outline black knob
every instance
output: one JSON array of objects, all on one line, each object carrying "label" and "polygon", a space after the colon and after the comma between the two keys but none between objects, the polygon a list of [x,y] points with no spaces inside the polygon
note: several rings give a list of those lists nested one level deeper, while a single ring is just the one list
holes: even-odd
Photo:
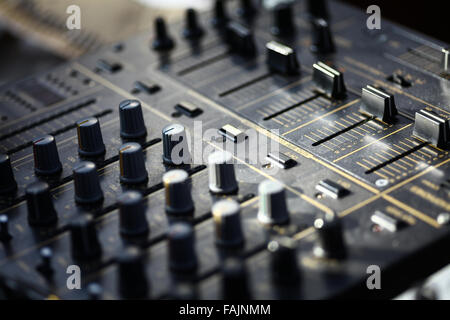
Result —
[{"label": "black knob", "polygon": [[250,29],[239,23],[234,21],[230,21],[226,26],[225,35],[225,39],[229,47],[231,52],[247,57],[251,57],[255,56],[256,52],[256,47],[254,39],[253,34]]},{"label": "black knob", "polygon": [[191,185],[189,179],[188,173],[183,170],[178,169],[174,170],[170,170],[163,175],[163,182],[165,189],[165,209],[167,214],[174,216],[187,217],[192,215],[194,211],[194,204],[191,195]]},{"label": "black knob", "polygon": [[175,44],[173,39],[171,37],[167,30],[167,28],[164,19],[161,17],[159,17],[155,19],[154,27],[156,32],[155,38],[152,45],[153,45],[153,49],[157,51],[162,51],[169,50],[173,48]]},{"label": "black knob", "polygon": [[101,202],[103,199],[103,193],[100,184],[96,166],[93,162],[87,161],[83,161],[76,165],[73,170],[73,174],[75,194],[75,201],[79,204],[95,204]]},{"label": "black knob", "polygon": [[76,260],[83,261],[92,260],[96,259],[100,257],[102,253],[102,249],[99,241],[97,235],[97,231],[93,221],[92,217],[84,215],[79,217],[75,220],[71,222],[70,226],[71,242],[71,251],[72,257]]},{"label": "black knob", "polygon": [[209,188],[212,193],[219,194],[230,194],[235,193],[238,189],[238,184],[235,175],[234,165],[232,162],[232,157],[231,153],[223,151],[217,151],[208,156],[209,178]]},{"label": "black knob", "polygon": [[321,214],[315,219],[314,223],[314,227],[318,233],[318,239],[314,248],[313,252],[316,256],[320,258],[341,259],[345,258],[346,254],[346,250],[343,235],[341,221],[336,215],[335,213],[330,212],[325,214]]},{"label": "black knob", "polygon": [[40,251],[41,263],[37,266],[37,270],[43,274],[45,276],[49,276],[53,274],[54,272],[52,265],[52,261],[53,253],[50,247],[43,247]]},{"label": "black knob", "polygon": [[9,232],[9,228],[8,223],[9,225],[9,220],[7,215],[0,215],[0,241],[2,242],[6,242],[12,239],[12,237]]},{"label": "black knob", "polygon": [[188,164],[191,162],[191,158],[185,129],[181,124],[172,124],[167,126],[162,130],[163,150],[163,163],[170,165],[175,165]]},{"label": "black knob", "polygon": [[186,25],[183,31],[183,36],[188,39],[197,39],[202,37],[204,33],[204,31],[199,24],[196,11],[191,8],[186,11]]},{"label": "black knob", "polygon": [[191,272],[195,270],[197,266],[197,258],[195,248],[194,230],[190,224],[181,222],[173,223],[169,228],[168,237],[169,263],[170,269],[175,272]]},{"label": "black knob", "polygon": [[225,26],[229,19],[229,18],[226,11],[225,0],[217,0],[215,1],[214,10],[214,16],[212,20],[212,22],[213,26],[217,28],[221,28]]},{"label": "black knob", "polygon": [[145,183],[148,179],[148,174],[145,165],[144,154],[142,148],[140,144],[133,142],[122,145],[119,151],[120,173],[120,179],[121,183],[128,184],[136,184]]},{"label": "black knob", "polygon": [[51,135],[47,135],[33,141],[33,147],[35,170],[36,175],[52,175],[60,173],[62,170],[62,164],[61,164],[56,144],[55,138]]},{"label": "black knob", "polygon": [[250,295],[247,278],[247,274],[244,262],[240,259],[236,258],[227,258],[223,263],[221,268],[222,274],[222,298],[226,300],[241,300],[250,299]]},{"label": "black knob", "polygon": [[328,20],[329,16],[327,4],[327,0],[308,0],[307,3],[307,7],[308,13],[311,19],[320,18],[327,20]]},{"label": "black knob", "polygon": [[276,72],[280,73],[284,75],[298,75],[300,67],[295,50],[291,48],[275,41],[271,41],[266,44],[267,54],[267,59],[266,61],[270,70]]},{"label": "black knob", "polygon": [[56,212],[51,198],[49,186],[46,182],[36,182],[26,187],[26,196],[28,212],[28,221],[30,225],[35,226],[48,226],[56,223],[57,219],[57,212]]},{"label": "black knob", "polygon": [[215,225],[216,243],[221,246],[230,247],[234,247],[241,246],[244,242],[244,237],[240,217],[240,208],[239,204],[234,200],[228,199],[226,200],[221,200],[215,203],[212,207],[212,213]]},{"label": "black knob", "polygon": [[288,237],[280,237],[269,242],[268,249],[271,254],[270,265],[271,266],[272,278],[275,283],[286,285],[299,283],[300,277],[297,254],[297,246],[294,240]]},{"label": "black knob", "polygon": [[142,195],[138,192],[134,191],[130,191],[121,195],[118,199],[118,203],[120,211],[120,233],[125,236],[138,236],[148,234],[149,230],[148,222],[146,216],[146,208],[143,199]]},{"label": "black knob", "polygon": [[9,156],[5,154],[0,154],[0,174],[1,178],[0,185],[0,195],[4,195],[14,193],[17,189],[17,184],[15,180]]},{"label": "black knob", "polygon": [[122,297],[126,299],[142,299],[147,298],[149,286],[145,268],[144,259],[137,247],[127,247],[120,254],[118,258],[118,277],[119,291]]},{"label": "black knob", "polygon": [[144,138],[147,134],[146,126],[145,125],[142,110],[141,103],[136,100],[126,100],[121,102],[119,106],[120,126],[120,134],[123,139],[140,139]]},{"label": "black knob", "polygon": [[281,4],[276,6],[273,10],[273,25],[271,29],[272,34],[276,36],[283,37],[292,36],[295,32],[295,26],[293,18],[293,10],[290,4]]},{"label": "black knob", "polygon": [[240,6],[237,10],[237,14],[242,17],[248,19],[252,18],[256,13],[257,10],[256,9],[252,1],[253,0],[241,0],[240,2]]},{"label": "black knob", "polygon": [[97,157],[105,154],[105,147],[100,127],[99,121],[96,117],[91,117],[86,119],[81,120],[76,123],[77,128],[78,142],[79,149],[78,150],[79,154],[84,157]]},{"label": "black knob", "polygon": [[312,30],[312,40],[311,51],[318,54],[329,54],[335,52],[335,47],[333,39],[330,28],[328,22],[323,19],[316,19],[311,22]]},{"label": "black knob", "polygon": [[289,212],[287,208],[286,200],[285,191],[284,187],[278,182],[270,180],[265,180],[259,184],[258,190],[260,199],[259,202],[258,219],[261,223],[269,225],[280,225],[285,224],[289,222]]}]

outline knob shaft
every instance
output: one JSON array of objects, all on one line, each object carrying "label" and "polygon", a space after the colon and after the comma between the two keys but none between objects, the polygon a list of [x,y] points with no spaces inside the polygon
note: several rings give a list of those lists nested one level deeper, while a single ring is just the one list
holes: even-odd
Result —
[{"label": "knob shaft", "polygon": [[311,51],[315,53],[322,54],[329,54],[335,52],[335,47],[334,43],[329,24],[323,19],[316,19],[312,21],[312,40]]},{"label": "knob shaft", "polygon": [[189,164],[191,161],[191,157],[187,140],[185,127],[179,124],[173,124],[166,126],[162,131],[163,149],[163,163],[170,165],[174,165]]},{"label": "knob shaft", "polygon": [[120,127],[120,134],[123,139],[140,139],[144,138],[147,134],[147,130],[145,124],[142,111],[141,103],[136,100],[125,100],[120,103],[119,107]]},{"label": "knob shaft", "polygon": [[0,174],[1,178],[0,183],[0,195],[4,195],[14,193],[17,189],[17,184],[15,180],[9,156],[5,154],[0,154]]},{"label": "knob shaft", "polygon": [[221,246],[232,247],[241,246],[244,242],[244,237],[240,217],[240,206],[236,201],[232,200],[220,200],[213,205],[212,209],[212,213],[215,224],[216,243]]},{"label": "knob shaft", "polygon": [[181,222],[177,222],[170,226],[168,234],[169,264],[171,270],[177,272],[191,272],[195,270],[197,266],[197,258],[195,250],[194,230],[190,224]]},{"label": "knob shaft", "polygon": [[177,169],[175,170],[171,170],[167,172],[163,175],[163,182],[165,189],[165,207],[166,213],[170,215],[184,217],[193,215],[194,209],[194,204],[191,195],[191,187],[188,174],[183,170]]},{"label": "knob shaft", "polygon": [[102,249],[99,241],[97,235],[97,231],[91,216],[79,216],[76,220],[72,221],[70,225],[71,241],[71,252],[72,256],[75,260],[84,261],[95,259],[99,258],[102,253]]},{"label": "knob shaft", "polygon": [[77,128],[78,144],[79,148],[78,151],[81,156],[86,157],[97,157],[103,155],[106,151],[100,127],[99,120],[94,117],[81,120],[76,123]]},{"label": "knob shaft", "polygon": [[287,207],[285,195],[285,190],[283,186],[279,183],[275,181],[269,180],[265,180],[259,184],[258,190],[260,199],[259,204],[258,219],[261,223],[269,225],[280,225],[285,224],[289,222],[289,213]]},{"label": "knob shaft", "polygon": [[222,151],[217,151],[209,155],[208,159],[209,173],[209,188],[212,193],[219,194],[230,194],[235,193],[238,189],[238,184],[235,175],[234,165],[232,162],[232,154],[228,152]]},{"label": "knob shaft", "polygon": [[130,246],[124,249],[118,257],[118,272],[119,290],[122,297],[126,299],[142,299],[147,298],[149,286],[145,268],[144,260],[138,248]]},{"label": "knob shaft", "polygon": [[35,170],[36,175],[44,175],[44,176],[57,174],[62,171],[62,164],[61,164],[57,148],[56,142],[54,137],[50,135],[46,135],[33,141],[33,147]]},{"label": "knob shaft", "polygon": [[191,40],[200,38],[204,35],[204,31],[199,24],[196,11],[191,8],[186,11],[186,25],[183,31],[183,36],[188,39],[192,39]]},{"label": "knob shaft", "polygon": [[87,161],[83,161],[76,165],[73,170],[73,174],[75,191],[75,201],[80,204],[95,204],[101,202],[104,198],[102,190],[100,185],[99,178],[97,171],[96,166],[93,162]]},{"label": "knob shaft", "polygon": [[148,179],[148,174],[145,165],[144,153],[140,144],[133,142],[122,145],[119,151],[120,173],[120,179],[121,183],[128,184],[136,184],[145,183]]},{"label": "knob shaft", "polygon": [[138,236],[148,234],[149,228],[147,219],[146,214],[146,208],[144,204],[142,196],[139,192],[134,191],[130,191],[121,195],[118,200],[120,212],[120,233],[125,236]]},{"label": "knob shaft", "polygon": [[318,233],[318,240],[313,250],[314,254],[318,257],[323,258],[337,259],[341,259],[345,258],[346,254],[346,249],[343,236],[341,221],[336,215],[335,213],[327,213],[325,214],[320,214],[314,222],[314,227]]},{"label": "knob shaft", "polygon": [[272,277],[275,283],[286,285],[292,284],[296,284],[300,279],[300,275],[298,263],[297,258],[297,246],[294,240],[287,237],[281,237],[274,240],[270,241],[268,245],[268,249],[271,254],[271,259],[270,263],[272,272]]},{"label": "knob shaft", "polygon": [[273,25],[271,29],[272,34],[276,36],[283,37],[287,37],[293,35],[295,32],[295,26],[293,18],[293,10],[290,4],[281,4],[276,6],[273,10]]},{"label": "knob shaft", "polygon": [[30,225],[35,226],[48,226],[56,223],[57,219],[57,213],[54,207],[53,202],[51,198],[49,186],[46,182],[36,182],[26,187],[26,194],[28,213],[28,221]]},{"label": "knob shaft", "polygon": [[175,45],[175,43],[168,32],[164,19],[161,17],[159,17],[155,19],[154,27],[156,32],[155,38],[152,45],[153,45],[153,49],[157,51],[166,51],[172,49]]}]

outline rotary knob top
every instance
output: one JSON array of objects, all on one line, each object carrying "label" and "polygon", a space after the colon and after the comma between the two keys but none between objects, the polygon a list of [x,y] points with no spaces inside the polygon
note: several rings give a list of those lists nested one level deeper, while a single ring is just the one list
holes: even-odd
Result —
[{"label": "rotary knob top", "polygon": [[3,195],[12,193],[17,190],[17,184],[14,177],[9,156],[5,154],[0,154],[0,176],[2,177],[0,181],[0,195]]},{"label": "rotary knob top", "polygon": [[168,234],[169,263],[170,269],[176,272],[191,272],[195,270],[197,266],[197,258],[195,250],[195,243],[194,230],[190,224],[182,222],[177,222],[170,226]]},{"label": "rotary knob top", "polygon": [[57,148],[56,142],[54,137],[50,135],[46,135],[33,141],[33,149],[35,169],[35,173],[38,175],[52,175],[60,173],[62,170],[62,164],[61,164]]},{"label": "rotary knob top", "polygon": [[191,195],[191,185],[190,185],[188,173],[183,170],[178,169],[174,170],[170,170],[163,175],[163,182],[165,189],[165,202],[166,204],[165,209],[168,214],[171,215],[184,217],[192,215],[194,210],[194,204]]},{"label": "rotary knob top", "polygon": [[71,252],[72,256],[75,260],[86,261],[92,259],[96,259],[100,257],[102,253],[102,249],[99,241],[97,235],[97,231],[92,219],[92,217],[83,215],[84,216],[79,216],[76,220],[72,221],[70,225],[71,243]]},{"label": "rotary knob top", "polygon": [[80,204],[93,204],[101,202],[103,199],[103,193],[100,184],[96,166],[93,162],[87,161],[83,161],[76,165],[73,170],[74,185],[75,191],[75,201]]},{"label": "rotary knob top", "polygon": [[122,145],[119,151],[120,173],[120,181],[125,184],[136,184],[145,183],[148,179],[148,174],[145,165],[144,154],[142,148],[140,144],[133,142]]},{"label": "rotary knob top", "polygon": [[28,213],[28,221],[30,225],[35,226],[48,226],[56,223],[57,219],[57,213],[53,205],[53,202],[50,193],[49,185],[44,182],[36,182],[26,187],[26,194]]},{"label": "rotary knob top", "polygon": [[230,194],[235,193],[238,189],[238,184],[236,180],[234,168],[234,164],[232,162],[232,154],[228,152],[222,151],[217,151],[209,155],[208,159],[209,173],[209,188],[212,193],[221,194]]},{"label": "rotary knob top", "polygon": [[185,127],[180,124],[173,124],[166,126],[162,131],[163,149],[163,163],[170,165],[174,165],[189,164],[191,161],[191,157],[187,140]]},{"label": "rotary knob top", "polygon": [[147,134],[147,130],[145,124],[142,111],[141,103],[136,100],[125,100],[120,103],[119,107],[120,127],[120,134],[123,139],[140,139],[144,138]]},{"label": "rotary knob top", "polygon": [[134,191],[130,191],[121,195],[118,199],[119,206],[120,212],[120,234],[127,236],[138,236],[147,234],[149,232],[149,228],[147,219],[146,214],[146,208],[144,204],[142,196],[139,192]]},{"label": "rotary knob top", "polygon": [[94,117],[81,120],[76,123],[77,128],[78,144],[79,148],[78,150],[80,155],[86,157],[95,157],[103,155],[106,152],[100,127],[99,120]]},{"label": "rotary knob top", "polygon": [[232,247],[241,246],[244,241],[244,237],[240,217],[240,208],[239,203],[233,200],[220,200],[213,205],[212,209],[212,213],[215,224],[216,242],[219,245],[223,246]]},{"label": "rotary knob top", "polygon": [[259,202],[258,220],[263,224],[276,225],[284,224],[288,223],[289,219],[289,214],[286,203],[285,194],[285,190],[283,186],[278,182],[270,180],[265,180],[259,184],[258,190],[260,199]]}]

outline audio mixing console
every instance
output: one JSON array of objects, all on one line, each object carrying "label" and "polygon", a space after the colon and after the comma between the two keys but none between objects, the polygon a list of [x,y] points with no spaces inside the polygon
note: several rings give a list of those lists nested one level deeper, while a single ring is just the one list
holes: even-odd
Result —
[{"label": "audio mixing console", "polygon": [[[190,9],[182,21],[170,23],[158,17],[153,30],[56,68],[0,88],[0,261],[1,297],[41,299],[277,299],[392,298],[449,263],[450,225],[450,74],[448,45],[382,20],[381,29],[367,29],[367,13],[336,1],[307,0],[264,8],[251,1],[216,1],[213,10],[202,14]],[[380,269],[381,289],[368,289],[367,280],[374,265]],[[76,277],[80,273],[79,290]]]}]

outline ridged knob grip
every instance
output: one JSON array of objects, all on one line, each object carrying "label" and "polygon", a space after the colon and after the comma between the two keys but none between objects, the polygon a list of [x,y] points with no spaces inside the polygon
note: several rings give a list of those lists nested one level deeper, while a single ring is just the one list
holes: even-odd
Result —
[{"label": "ridged knob grip", "polygon": [[17,184],[15,180],[9,156],[5,154],[0,154],[0,177],[1,175],[0,184],[0,195],[10,194],[17,190]]},{"label": "ridged knob grip", "polygon": [[166,126],[162,131],[163,149],[163,163],[170,165],[174,165],[189,164],[191,161],[191,157],[187,140],[185,127],[179,124],[173,124]]},{"label": "ridged knob grip", "polygon": [[232,162],[232,157],[231,153],[223,151],[217,151],[209,155],[208,159],[209,173],[209,188],[212,193],[221,194],[230,194],[235,193],[238,189],[238,184],[235,175],[234,165]]},{"label": "ridged knob grip", "polygon": [[138,192],[134,191],[130,191],[123,194],[118,198],[118,202],[120,211],[120,234],[127,236],[135,236],[144,235],[149,232],[149,228],[147,219],[146,214],[146,207],[145,207],[142,195]]},{"label": "ridged knob grip", "polygon": [[125,100],[120,103],[119,107],[120,127],[120,134],[123,139],[140,139],[144,138],[147,134],[147,130],[145,124],[141,104],[138,100]]},{"label": "ridged knob grip", "polygon": [[102,201],[104,197],[100,184],[96,166],[93,162],[87,161],[83,161],[76,165],[73,170],[73,174],[75,191],[75,201],[80,204],[94,204],[98,203]]},{"label": "ridged knob grip", "polygon": [[35,173],[38,175],[52,175],[60,173],[62,170],[62,164],[61,164],[57,148],[56,142],[54,137],[50,135],[46,135],[33,141],[33,149],[35,169]]},{"label": "ridged knob grip", "polygon": [[81,156],[88,157],[95,157],[103,155],[106,151],[101,131],[100,125],[98,119],[94,117],[91,117],[86,119],[81,120],[76,123],[77,128],[78,144],[78,151]]},{"label": "ridged knob grip", "polygon": [[170,215],[179,216],[183,217],[192,215],[194,210],[194,204],[191,195],[191,187],[188,174],[183,170],[178,169],[174,170],[170,170],[163,175],[163,182],[165,190],[165,201],[166,205],[165,207],[166,213]]},{"label": "ridged knob grip", "polygon": [[127,247],[122,251],[118,257],[118,273],[119,291],[122,297],[126,299],[142,299],[147,298],[149,286],[145,268],[144,259],[137,247]]},{"label": "ridged knob grip", "polygon": [[133,142],[122,145],[119,151],[120,175],[120,181],[125,184],[136,184],[145,183],[148,179],[148,175],[145,164],[144,154],[142,148],[140,144]]},{"label": "ridged knob grip", "polygon": [[259,192],[259,208],[257,217],[260,222],[264,224],[273,225],[279,225],[288,223],[289,219],[289,214],[286,203],[285,190],[283,186],[279,183],[275,181],[269,180],[265,180],[259,184],[258,190]]}]

